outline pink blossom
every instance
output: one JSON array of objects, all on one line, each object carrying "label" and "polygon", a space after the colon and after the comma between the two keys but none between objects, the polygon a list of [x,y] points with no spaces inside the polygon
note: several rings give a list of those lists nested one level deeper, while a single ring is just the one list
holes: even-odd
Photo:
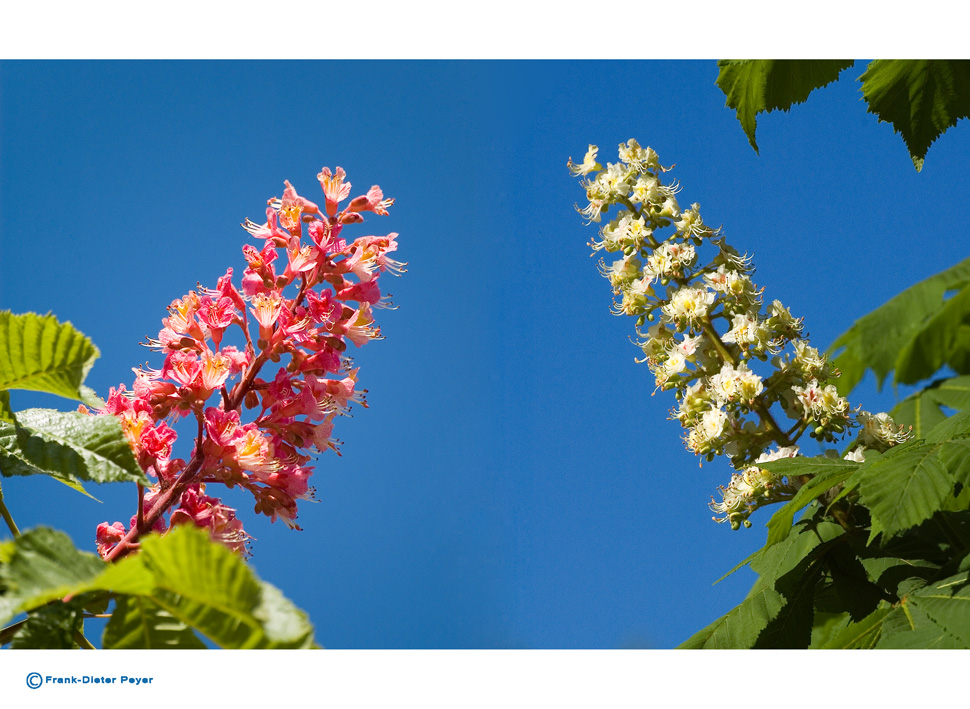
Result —
[{"label": "pink blossom", "polygon": [[163,324],[175,332],[185,334],[190,334],[199,328],[195,321],[195,314],[198,310],[199,306],[199,299],[196,293],[191,292],[183,298],[179,300],[173,301],[169,308],[170,316],[163,320]]},{"label": "pink blossom", "polygon": [[384,199],[382,191],[379,186],[373,185],[365,196],[360,196],[353,199],[348,206],[348,211],[352,212],[371,211],[379,215],[388,215],[387,208],[394,204],[394,199]]},{"label": "pink blossom", "polygon": [[314,221],[308,227],[308,232],[311,239],[316,246],[324,253],[338,253],[342,251],[346,248],[346,242],[338,236],[343,227],[340,223],[332,224],[328,222]]},{"label": "pink blossom", "polygon": [[210,407],[205,410],[204,417],[206,430],[210,438],[220,446],[232,446],[239,435],[240,420],[239,412],[235,410],[227,411],[221,408]]},{"label": "pink blossom", "polygon": [[[349,245],[341,235],[344,225],[362,221],[361,211],[384,215],[391,203],[376,186],[338,214],[340,201],[349,197],[350,185],[341,167],[334,174],[324,167],[319,176],[326,200],[325,214],[286,182],[282,199],[269,200],[263,226],[246,220],[243,228],[263,242],[262,247],[242,246],[246,263],[239,291],[232,282],[233,268],[228,268],[214,289],[200,287],[172,303],[157,338],[148,343],[166,355],[161,369],[135,369],[134,392],[113,388],[101,413],[117,417],[142,469],[159,480],[147,493],[129,531],[120,522],[98,526],[98,550],[111,562],[136,549],[139,535],[150,530],[164,533],[171,526],[189,523],[208,529],[214,539],[242,551],[248,538],[233,510],[205,492],[205,485],[223,484],[244,489],[255,497],[256,511],[296,528],[297,500],[309,497],[312,452],[336,451],[339,443],[333,436],[335,418],[356,402],[366,406],[365,391],[357,386],[357,374],[342,357],[348,341],[358,345],[381,336],[371,310],[384,304],[377,278],[386,270],[402,273],[403,267],[386,256],[397,248],[396,235],[362,237]],[[187,416],[197,436],[188,461],[171,457],[177,436],[173,422]],[[233,326],[243,329],[244,346],[221,345]],[[258,377],[260,368],[286,358],[271,382]],[[286,267],[282,276],[273,268],[281,247],[286,249]],[[259,329],[254,337],[250,313]],[[302,242],[305,227],[310,243]],[[358,303],[356,310],[342,300]],[[242,422],[247,409],[251,421]]]},{"label": "pink blossom", "polygon": [[251,299],[252,307],[250,309],[262,329],[269,330],[276,322],[279,317],[282,307],[282,299],[278,292],[274,291],[266,293],[261,293],[254,295]]},{"label": "pink blossom", "polygon": [[223,296],[216,300],[208,296],[204,296],[200,301],[200,305],[198,313],[198,317],[200,321],[212,330],[219,330],[220,332],[231,324],[235,315],[235,307],[232,298]]},{"label": "pink blossom", "polygon": [[326,203],[326,210],[329,216],[334,216],[337,212],[339,202],[346,198],[349,194],[351,187],[351,183],[343,181],[346,176],[346,174],[342,167],[337,166],[335,175],[328,167],[323,167],[321,172],[317,176],[325,195]]},{"label": "pink blossom", "polygon": [[191,524],[208,530],[212,539],[240,553],[246,553],[246,544],[251,537],[243,530],[242,522],[236,518],[235,510],[223,504],[220,500],[205,495],[198,485],[192,485],[181,494],[178,508],[171,514],[171,527],[183,524]]},{"label": "pink blossom", "polygon": [[300,214],[320,215],[320,210],[316,204],[298,195],[294,187],[286,179],[284,193],[281,201],[280,214],[281,225],[291,232],[300,226]]},{"label": "pink blossom", "polygon": [[177,382],[183,386],[191,385],[199,374],[201,370],[201,363],[198,356],[195,352],[188,352],[180,350],[169,352],[162,370],[162,375]]},{"label": "pink blossom", "polygon": [[354,343],[358,347],[362,346],[367,342],[371,340],[380,338],[380,332],[379,328],[373,325],[374,321],[369,305],[363,303],[359,309],[348,320],[343,334]]},{"label": "pink blossom", "polygon": [[243,431],[242,435],[236,438],[233,444],[235,449],[235,460],[241,469],[253,472],[272,472],[278,469],[280,465],[273,455],[273,450],[270,440],[262,434],[254,424],[248,424],[242,427]]},{"label": "pink blossom", "polygon": [[299,371],[303,373],[320,372],[338,372],[341,368],[340,354],[338,351],[324,343],[317,352],[307,357],[303,357],[298,364]]},{"label": "pink blossom", "polygon": [[177,433],[164,421],[160,421],[154,426],[146,427],[139,439],[139,445],[146,461],[139,460],[143,468],[146,468],[158,459],[166,459],[170,457],[173,444],[177,438]]},{"label": "pink blossom", "polygon": [[[144,516],[148,517],[154,508],[161,491],[157,488],[152,488],[147,491],[143,497],[142,507]],[[153,524],[150,531],[160,533],[164,533],[169,526],[163,517],[158,517]],[[132,516],[130,523],[130,527],[135,527],[137,523],[137,514]]]},{"label": "pink blossom", "polygon": [[278,246],[284,246],[288,242],[289,234],[281,229],[277,226],[278,219],[276,210],[269,205],[266,210],[267,222],[262,225],[258,225],[248,219],[242,224],[243,228],[247,231],[254,237],[266,240],[268,244],[274,244]]},{"label": "pink blossom", "polygon": [[216,353],[206,350],[202,355],[201,378],[201,387],[206,390],[213,390],[222,386],[229,376],[232,365],[232,360],[228,355],[221,353]]},{"label": "pink blossom", "polygon": [[314,323],[321,324],[327,324],[331,322],[335,316],[338,306],[332,301],[331,297],[332,291],[328,290],[324,290],[319,296],[315,291],[308,291],[306,297],[308,312]]},{"label": "pink blossom", "polygon": [[123,539],[127,531],[122,522],[116,522],[109,526],[106,521],[98,525],[96,532],[96,541],[98,553],[103,557],[119,542]]},{"label": "pink blossom", "polygon": [[377,303],[381,300],[381,292],[376,280],[358,283],[343,288],[337,293],[337,297],[342,300],[348,300],[362,302],[373,305]]}]

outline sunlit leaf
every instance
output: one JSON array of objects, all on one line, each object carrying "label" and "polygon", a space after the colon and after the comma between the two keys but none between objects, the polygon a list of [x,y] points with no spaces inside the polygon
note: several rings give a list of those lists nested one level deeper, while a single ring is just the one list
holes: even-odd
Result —
[{"label": "sunlit leaf", "polygon": [[91,390],[81,385],[99,354],[97,347],[86,337],[75,329],[70,322],[61,323],[51,314],[41,316],[34,313],[15,315],[8,311],[0,311],[0,389],[22,389],[49,393],[68,398],[91,403]]},{"label": "sunlit leaf", "polygon": [[940,452],[945,442],[919,445],[903,445],[889,451],[871,465],[865,464],[858,470],[858,483],[861,502],[867,506],[881,525],[884,535],[890,536],[919,524],[941,509],[941,505],[953,489],[955,482],[940,459]]},{"label": "sunlit leaf", "polygon": [[[872,369],[880,388],[886,378],[897,366],[897,361],[905,355],[906,378],[897,377],[897,382],[914,383],[933,376],[939,367],[938,361],[959,363],[957,356],[962,346],[956,339],[951,343],[954,349],[947,352],[927,353],[925,347],[913,343],[924,338],[936,342],[948,341],[945,335],[935,332],[936,328],[970,319],[970,312],[951,306],[943,323],[936,317],[944,306],[946,294],[952,291],[961,291],[970,285],[970,258],[903,291],[875,310],[855,322],[850,329],[837,338],[829,350],[836,355],[833,361],[843,375],[835,382],[842,396],[849,393],[861,380],[867,370]],[[962,297],[957,303],[961,307],[967,303]],[[970,373],[961,371],[960,367],[954,367],[958,373]]]},{"label": "sunlit leaf", "polygon": [[10,400],[9,391],[5,390],[0,390],[0,421],[13,423],[15,419],[14,414],[10,407]]},{"label": "sunlit leaf", "polygon": [[[158,648],[172,641],[191,643],[180,627],[190,628],[224,648],[307,648],[313,646],[313,629],[305,616],[273,586],[259,580],[241,557],[192,526],[181,526],[160,537],[151,535],[142,540],[140,553],[109,566],[94,555],[77,551],[65,534],[48,529],[35,529],[0,547],[0,579],[8,589],[0,599],[0,624],[20,612],[31,611],[64,596],[107,591],[123,599],[123,617],[114,623],[109,639],[120,646],[135,647],[138,625],[163,619],[168,626],[146,640]],[[151,605],[131,606],[135,598],[145,599]]]},{"label": "sunlit leaf", "polygon": [[6,476],[41,474],[49,475],[78,488],[81,481],[104,482],[149,482],[139,466],[117,419],[112,416],[95,416],[74,412],[62,412],[45,409],[29,409],[18,413],[16,423],[0,422],[0,472]]},{"label": "sunlit leaf", "polygon": [[778,613],[784,604],[782,596],[772,589],[765,587],[746,599],[731,611],[694,635],[680,645],[678,649],[740,649],[753,647],[761,632]]}]

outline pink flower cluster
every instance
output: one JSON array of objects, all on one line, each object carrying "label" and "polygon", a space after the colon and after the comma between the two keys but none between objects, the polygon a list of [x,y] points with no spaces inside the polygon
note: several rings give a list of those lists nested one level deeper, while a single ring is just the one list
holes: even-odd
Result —
[{"label": "pink flower cluster", "polygon": [[[161,370],[137,369],[132,392],[113,388],[101,414],[117,416],[142,468],[158,482],[140,496],[139,507],[127,528],[120,522],[100,524],[96,533],[99,552],[110,561],[135,550],[140,535],[188,523],[208,529],[213,538],[241,552],[249,538],[232,509],[205,492],[214,483],[245,488],[254,496],[256,511],[296,527],[297,501],[311,496],[312,454],[338,448],[332,436],[335,417],[345,413],[353,401],[365,406],[364,390],[357,388],[357,373],[345,353],[347,339],[358,347],[381,336],[371,311],[390,305],[377,283],[381,272],[403,273],[405,265],[387,256],[397,248],[396,235],[360,237],[349,243],[340,235],[345,226],[363,221],[365,211],[384,216],[392,203],[376,185],[341,209],[352,188],[342,168],[324,168],[318,176],[325,196],[324,209],[300,195],[287,181],[282,199],[270,199],[262,226],[248,220],[242,225],[262,246],[242,246],[247,265],[239,289],[233,284],[231,267],[213,289],[201,288],[172,303],[159,335],[148,344],[166,355]],[[195,444],[190,459],[173,457],[174,423],[189,416],[194,419]],[[222,344],[226,334],[235,325],[243,332],[240,347]],[[279,364],[274,376],[260,375],[268,363]],[[244,409],[255,417],[244,423]]]}]

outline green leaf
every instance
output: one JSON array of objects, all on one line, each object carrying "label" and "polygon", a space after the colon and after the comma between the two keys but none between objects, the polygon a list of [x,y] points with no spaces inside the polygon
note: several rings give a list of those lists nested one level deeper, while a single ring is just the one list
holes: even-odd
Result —
[{"label": "green leaf", "polygon": [[934,427],[925,433],[924,440],[928,443],[938,443],[961,439],[970,436],[970,410],[959,412],[935,425]]},{"label": "green leaf", "polygon": [[878,549],[873,547],[869,547],[859,554],[859,561],[865,570],[867,577],[886,593],[896,597],[900,596],[900,587],[905,580],[912,584],[914,579],[922,579],[924,583],[938,572],[939,566],[929,561],[918,558],[904,558],[891,554],[880,553]]},{"label": "green leaf", "polygon": [[774,513],[766,525],[769,531],[765,549],[784,540],[791,532],[795,514],[830,489],[844,482],[860,465],[856,462],[822,457],[810,458],[799,457],[769,462],[759,465],[772,472],[786,476],[791,479],[797,476],[808,475],[814,476],[802,485],[794,497]]},{"label": "green leaf", "polygon": [[715,585],[740,569],[750,564],[755,561],[763,555],[765,549],[759,549],[751,554],[743,560],[739,562],[727,572],[717,579],[712,585]]},{"label": "green leaf", "polygon": [[763,587],[727,614],[697,633],[680,645],[677,649],[741,649],[753,647],[761,632],[778,613],[785,603],[780,594],[768,587]]},{"label": "green leaf", "polygon": [[12,649],[74,649],[78,646],[74,635],[82,630],[81,610],[76,603],[57,603],[42,607],[30,615],[24,624],[14,637],[10,645]]},{"label": "green leaf", "polygon": [[22,533],[19,537],[0,546],[0,580],[7,589],[6,594],[0,598],[0,626],[19,612],[34,609],[82,588],[105,570],[105,563],[95,555],[77,551],[66,534],[47,528],[39,528]]},{"label": "green leaf", "polygon": [[850,623],[822,646],[826,649],[872,649],[880,639],[885,618],[890,613],[891,609],[887,604],[875,610],[860,621]]},{"label": "green leaf", "polygon": [[852,65],[854,61],[836,60],[718,60],[719,76],[715,83],[727,95],[726,105],[735,110],[738,119],[753,149],[758,152],[755,136],[757,114],[777,110],[788,111],[793,104],[804,102],[812,91],[836,80],[842,70]]},{"label": "green leaf", "polygon": [[[949,292],[966,288],[970,283],[970,257],[947,270],[918,283],[892,298],[888,302],[855,322],[851,328],[837,338],[830,349],[830,353],[838,353],[832,361],[843,375],[836,381],[840,394],[846,395],[856,386],[868,369],[873,370],[880,388],[888,374],[894,370],[902,353],[907,351],[907,379],[896,378],[898,382],[913,383],[931,377],[937,371],[932,362],[938,358],[934,355],[930,361],[922,361],[917,355],[926,349],[910,344],[924,335],[938,340],[937,335],[926,331],[934,317],[944,307],[945,295]],[[954,341],[954,351],[939,354],[944,361],[954,361],[961,345],[959,341]],[[948,315],[951,320],[957,315],[952,310]],[[957,373],[966,373],[957,368]]]},{"label": "green leaf", "polygon": [[785,603],[766,625],[758,637],[753,647],[758,648],[805,648],[810,644],[814,619],[814,608],[813,603],[815,590],[822,576],[823,567],[816,552],[805,557],[791,570],[777,580],[774,588],[785,599]]},{"label": "green leaf", "polygon": [[886,620],[882,637],[877,646],[881,648],[970,648],[970,583],[967,571],[955,575],[919,589],[908,595]]},{"label": "green leaf", "polygon": [[151,596],[154,602],[222,647],[237,648],[308,647],[312,644],[312,629],[304,614],[283,597],[277,589],[258,580],[239,556],[228,549],[209,540],[207,536],[194,528],[180,527],[159,538],[145,538],[138,558],[154,574],[156,587]]},{"label": "green leaf", "polygon": [[105,631],[102,644],[105,649],[205,649],[205,645],[192,631],[188,626],[147,598],[123,596],[119,598]]},{"label": "green leaf", "polygon": [[78,412],[61,412],[45,409],[29,409],[17,413],[17,423],[11,424],[0,420],[0,471],[4,476],[45,474],[79,487],[82,480],[100,483],[111,482],[138,482],[146,485],[150,483],[139,466],[118,420],[112,416],[89,415]]},{"label": "green leaf", "polygon": [[14,414],[10,406],[10,401],[9,392],[6,390],[0,390],[0,421],[13,422],[15,421]]},{"label": "green leaf", "polygon": [[[763,551],[750,565],[760,575],[747,598],[738,606],[697,633],[680,645],[679,649],[753,648],[760,634],[779,613],[787,601],[774,587],[779,578],[797,568],[820,542],[816,534],[806,531],[791,535],[783,542]],[[843,530],[836,525],[823,522],[816,528],[823,541],[828,541],[843,534]]]},{"label": "green leaf", "polygon": [[[129,596],[123,618],[116,622],[110,637],[113,643],[135,642],[130,635],[134,625],[164,618],[167,627],[149,638],[163,643],[175,637],[188,641],[176,624],[181,624],[211,639],[215,644],[227,648],[305,648],[313,646],[313,629],[306,617],[274,587],[258,579],[242,558],[227,548],[211,540],[205,532],[189,526],[180,526],[161,537],[152,534],[142,540],[140,553],[110,566],[94,555],[77,551],[65,534],[48,529],[33,530],[0,547],[0,581],[7,586],[7,593],[0,597],[0,624],[21,612],[27,612],[70,594],[76,596],[94,591],[107,591],[119,596]],[[132,617],[132,596],[151,602],[140,616]]]},{"label": "green leaf", "polygon": [[970,408],[970,376],[959,376],[935,381],[925,388],[911,395],[896,405],[890,413],[894,421],[899,424],[913,427],[913,437],[923,438],[929,430],[946,419],[948,415],[944,410],[945,408],[959,411]]},{"label": "green leaf", "polygon": [[21,389],[49,393],[80,401],[90,401],[90,390],[82,391],[82,383],[99,354],[98,348],[69,322],[61,323],[51,314],[43,316],[33,313],[15,315],[8,311],[0,311],[0,389]]},{"label": "green leaf", "polygon": [[942,307],[923,324],[918,335],[907,342],[898,355],[895,364],[895,381],[905,383],[913,383],[921,380],[934,373],[947,363],[956,347],[961,326],[970,321],[970,286],[966,286],[943,303]]},{"label": "green leaf", "polygon": [[851,544],[844,543],[833,547],[825,556],[826,570],[829,577],[825,587],[835,604],[837,610],[849,612],[852,621],[861,620],[873,611],[885,597],[884,591],[869,577],[867,569],[854,552]]},{"label": "green leaf", "polygon": [[970,114],[970,60],[875,60],[860,78],[864,98],[868,104],[868,111],[878,116],[880,121],[891,123],[895,132],[901,134],[917,171],[921,170],[929,146],[945,131]]},{"label": "green leaf", "polygon": [[[762,555],[751,562],[751,567],[761,578],[773,586],[775,581],[795,567],[801,560],[807,556],[821,543],[829,542],[843,535],[845,531],[833,522],[815,522],[811,520],[805,520],[806,526],[800,528],[796,534],[789,535],[783,542],[763,549]],[[816,528],[814,533],[808,526],[809,522]]]},{"label": "green leaf", "polygon": [[861,502],[869,508],[875,520],[880,524],[885,538],[912,527],[929,518],[940,509],[943,502],[953,489],[954,481],[947,471],[939,456],[940,450],[945,443],[920,444],[916,442],[901,445],[889,451],[871,464],[866,463],[858,470],[858,483]]},{"label": "green leaf", "polygon": [[810,644],[808,649],[814,649],[822,647],[830,641],[851,623],[851,619],[847,613],[829,613],[820,611],[816,608],[814,612],[814,619]]}]

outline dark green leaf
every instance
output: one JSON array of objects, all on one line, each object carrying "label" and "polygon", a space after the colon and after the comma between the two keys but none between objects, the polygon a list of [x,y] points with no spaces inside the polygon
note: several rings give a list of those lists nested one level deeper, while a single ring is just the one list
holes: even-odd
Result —
[{"label": "dark green leaf", "polygon": [[82,629],[81,610],[73,603],[55,603],[41,608],[30,615],[24,624],[11,641],[11,649],[73,649],[78,647],[75,636]]},{"label": "dark green leaf", "polygon": [[759,151],[755,139],[757,113],[778,110],[788,111],[793,104],[804,102],[812,91],[836,80],[841,71],[852,65],[854,61],[832,60],[722,60],[718,62],[719,74],[716,84],[727,96],[726,105],[736,111],[736,115],[754,150]]},{"label": "dark green leaf", "polygon": [[205,645],[186,625],[145,597],[135,597],[120,596],[104,633],[102,645],[106,649],[205,649]]},{"label": "dark green leaf", "polygon": [[0,421],[0,471],[5,476],[44,474],[79,485],[81,480],[96,482],[132,482],[149,483],[134,457],[131,448],[118,420],[112,416],[87,415],[77,412],[61,412],[44,409],[29,409],[17,413],[17,424]]},{"label": "dark green leaf", "polygon": [[82,383],[100,353],[89,339],[75,329],[70,322],[61,323],[51,314],[41,316],[34,313],[15,315],[8,311],[0,311],[0,389],[20,389],[45,392],[80,401],[90,401],[90,389],[82,390]]},{"label": "dark green leaf", "polygon": [[[845,531],[833,522],[816,522],[812,520],[804,520],[797,529],[797,533],[789,535],[783,542],[763,549],[762,555],[751,563],[751,567],[762,578],[773,586],[776,580],[794,568],[820,544],[831,541],[843,535]],[[808,525],[814,526],[814,533]]]},{"label": "dark green leaf", "polygon": [[875,60],[861,77],[862,91],[870,112],[878,116],[880,120],[891,123],[895,132],[901,134],[907,146],[916,169],[920,171],[929,146],[945,131],[970,114],[970,61],[960,60]]},{"label": "dark green leaf", "polygon": [[829,577],[826,587],[832,594],[838,605],[838,609],[848,612],[853,621],[860,620],[870,614],[886,596],[885,592],[869,578],[867,570],[848,544],[840,544],[829,549],[825,557],[825,562]]},{"label": "dark green leaf", "polygon": [[[970,509],[970,487],[961,482],[958,493],[956,487],[953,496],[947,498],[942,507],[945,512],[958,512]],[[965,468],[961,470],[962,475],[966,473]],[[955,475],[954,471],[948,468],[951,474]]]},{"label": "dark green leaf", "polygon": [[861,556],[860,562],[865,570],[867,577],[886,593],[897,598],[901,596],[900,586],[905,581],[912,579],[922,579],[923,583],[937,574],[939,566],[929,561],[917,558],[913,559],[902,558],[891,555],[877,555],[879,550],[869,547],[866,551],[872,552],[871,556]]},{"label": "dark green leaf", "polygon": [[958,412],[942,421],[925,433],[924,438],[927,443],[933,443],[946,442],[952,440],[956,440],[970,436],[970,410]]},{"label": "dark green leaf", "polygon": [[[943,307],[945,293],[955,290],[961,290],[970,285],[970,258],[966,260],[905,290],[874,311],[856,321],[851,328],[837,338],[830,349],[832,353],[840,352],[833,361],[843,375],[836,381],[840,393],[845,396],[857,385],[868,368],[874,372],[879,388],[897,365],[897,360],[904,350],[915,353],[907,359],[907,371],[910,378],[897,380],[912,383],[934,376],[937,368],[929,369],[933,362],[921,362],[926,368],[920,370],[921,361],[914,354],[922,349],[909,343],[923,336],[928,324]],[[953,352],[939,354],[944,361],[952,360]],[[955,342],[954,347],[961,347],[960,342]],[[950,312],[951,319],[957,314]]]},{"label": "dark green leaf", "polygon": [[754,645],[755,648],[805,648],[810,644],[814,618],[813,594],[822,576],[823,567],[817,554],[810,554],[804,558],[791,570],[778,579],[775,584],[775,590],[783,596],[785,603],[769,621],[759,635]]}]

